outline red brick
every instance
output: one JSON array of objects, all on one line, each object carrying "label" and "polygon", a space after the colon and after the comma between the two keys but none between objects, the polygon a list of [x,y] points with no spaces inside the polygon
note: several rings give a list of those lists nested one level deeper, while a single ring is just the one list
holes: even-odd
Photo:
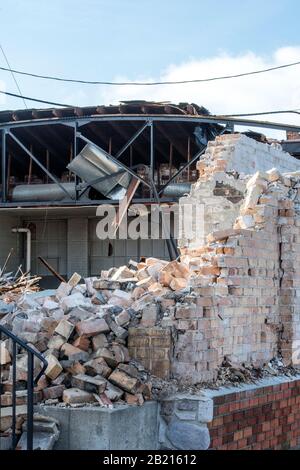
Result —
[{"label": "red brick", "polygon": [[244,438],[248,438],[248,437],[252,436],[252,427],[248,427],[246,428],[245,428],[243,432],[243,436]]},{"label": "red brick", "polygon": [[225,414],[229,413],[229,405],[227,404],[225,404],[218,407],[218,414],[222,415]]},{"label": "red brick", "polygon": [[262,424],[262,428],[263,432],[269,431],[271,428],[270,422],[263,422]]},{"label": "red brick", "polygon": [[265,433],[261,433],[257,435],[257,442],[263,442],[265,439]]},{"label": "red brick", "polygon": [[234,433],[230,433],[232,434],[227,434],[223,436],[223,444],[227,444],[234,441]]},{"label": "red brick", "polygon": [[231,442],[233,443],[229,443],[227,446],[227,450],[236,450],[238,449],[238,445],[237,442]]},{"label": "red brick", "polygon": [[247,445],[247,439],[242,439],[237,442],[238,448],[238,449],[242,449],[246,447]]},{"label": "red brick", "polygon": [[242,439],[243,437],[243,431],[241,430],[234,433],[234,441],[238,441]]}]

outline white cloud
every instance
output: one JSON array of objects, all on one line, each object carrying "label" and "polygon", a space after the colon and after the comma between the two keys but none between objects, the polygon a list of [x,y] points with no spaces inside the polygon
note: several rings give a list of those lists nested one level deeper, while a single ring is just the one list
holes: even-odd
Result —
[{"label": "white cloud", "polygon": [[[100,103],[109,104],[117,103],[122,100],[141,99],[158,101],[185,102],[193,102],[206,107],[214,114],[223,114],[261,112],[275,110],[300,108],[300,65],[267,73],[234,79],[186,85],[154,86],[134,87],[130,86],[100,87],[96,96],[96,101]],[[278,49],[270,56],[262,56],[249,52],[239,55],[221,53],[217,56],[203,59],[192,59],[180,64],[171,64],[157,77],[138,77],[137,81],[171,81],[229,75],[252,71],[276,66],[300,60],[300,46],[298,47],[286,47]],[[286,115],[264,116],[260,119],[287,123],[300,124],[300,115],[284,114]],[[267,131],[267,135],[271,136],[284,137],[283,133]],[[114,81],[131,81],[127,76],[114,77]]]}]

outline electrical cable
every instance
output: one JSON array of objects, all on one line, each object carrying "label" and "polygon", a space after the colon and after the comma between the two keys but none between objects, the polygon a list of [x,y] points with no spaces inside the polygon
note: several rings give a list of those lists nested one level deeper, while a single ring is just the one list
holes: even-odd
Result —
[{"label": "electrical cable", "polygon": [[[22,96],[22,93],[17,80],[13,71],[11,67],[7,57],[1,44],[0,43],[0,48],[11,73],[13,79],[16,85],[18,91],[21,96]],[[23,97],[23,99],[24,105],[27,110],[28,108],[26,102]]]},{"label": "electrical cable", "polygon": [[94,85],[124,86],[145,86],[168,85],[188,84],[193,83],[200,83],[221,80],[237,78],[258,74],[265,73],[286,68],[295,66],[300,65],[300,61],[291,63],[259,70],[242,73],[202,79],[181,80],[177,81],[167,81],[145,82],[122,82],[100,81],[92,81],[76,79],[72,79],[60,77],[44,75],[34,73],[26,72],[14,69],[8,69],[4,67],[0,67],[0,70],[5,71],[10,71],[14,73],[35,78],[50,80],[60,81],[64,82],[85,84]]},{"label": "electrical cable", "polygon": [[24,96],[9,92],[1,90],[0,89],[0,93],[5,95],[17,98],[25,99],[31,101],[37,102],[45,104],[49,104],[51,105],[65,107],[74,108],[75,106],[67,104],[54,102],[40,99],[26,96]]}]

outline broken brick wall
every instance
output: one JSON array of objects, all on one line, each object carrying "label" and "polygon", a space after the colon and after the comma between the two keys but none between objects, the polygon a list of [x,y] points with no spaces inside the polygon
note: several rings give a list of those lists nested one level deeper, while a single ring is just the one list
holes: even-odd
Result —
[{"label": "broken brick wall", "polygon": [[[206,228],[214,226],[220,229],[207,235],[208,244],[201,244],[198,239],[188,240],[183,237],[180,241],[182,264],[188,267],[190,273],[188,285],[190,292],[162,301],[158,299],[164,315],[160,322],[161,327],[171,328],[173,332],[173,345],[170,352],[171,362],[171,376],[189,383],[213,381],[217,378],[218,369],[225,359],[240,365],[244,363],[260,367],[275,357],[282,355],[285,365],[297,363],[297,346],[300,342],[300,289],[300,270],[299,266],[300,248],[300,224],[299,203],[300,173],[281,173],[276,169],[269,169],[266,173],[258,172],[252,177],[237,174],[232,166],[239,153],[235,148],[226,149],[228,142],[235,143],[240,152],[250,139],[236,135],[219,138],[215,146],[217,159],[208,154],[200,165],[200,177],[189,196],[199,201],[205,201],[205,190],[208,196],[215,190],[217,181],[231,181],[231,187],[236,191],[238,186],[243,196],[241,200],[235,201],[235,207],[223,205],[225,195],[214,196],[215,200],[212,205],[219,206],[219,210],[211,211],[212,216]],[[253,169],[262,158],[270,158],[264,165],[275,163],[282,155],[282,169],[299,167],[299,163],[292,157],[276,148],[253,141],[249,147],[256,150]],[[220,157],[227,152],[228,160]],[[183,198],[180,203],[185,204],[188,198]],[[245,155],[251,154],[249,148]]]},{"label": "broken brick wall", "polygon": [[[242,134],[221,135],[213,141],[209,142],[206,152],[198,163],[199,179],[192,187],[190,194],[180,199],[180,204],[202,204],[204,208],[204,216],[203,233],[197,233],[194,238],[189,238],[182,226],[182,234],[178,242],[180,247],[188,245],[194,247],[205,242],[205,237],[212,231],[221,230],[232,227],[233,223],[239,212],[245,189],[246,175],[251,175],[258,171],[267,171],[274,167],[283,172],[293,172],[299,170],[299,162],[289,154],[281,149],[280,145],[276,144],[269,145],[258,142]],[[191,218],[190,224],[195,228],[196,221]]]}]

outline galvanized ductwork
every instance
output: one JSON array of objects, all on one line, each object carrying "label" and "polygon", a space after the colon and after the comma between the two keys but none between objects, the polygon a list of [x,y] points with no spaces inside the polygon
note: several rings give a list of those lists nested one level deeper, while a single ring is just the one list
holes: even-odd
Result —
[{"label": "galvanized ductwork", "polygon": [[191,183],[172,183],[167,186],[163,192],[164,197],[173,197],[175,198],[184,196],[185,194],[189,194],[191,189]]},{"label": "galvanized ductwork", "polygon": [[93,145],[87,144],[83,149],[67,167],[71,171],[81,178],[85,182],[91,182],[91,186],[106,197],[113,199],[122,199],[125,195],[127,189],[131,178],[130,174],[125,172],[109,178],[97,183],[92,183],[98,178],[105,177],[117,172],[122,171],[122,167],[110,160],[108,155],[103,151],[103,152]]},{"label": "galvanized ductwork", "polygon": [[71,200],[72,197],[75,198],[75,183],[62,183],[62,186],[67,190],[71,197],[68,199],[67,195],[59,185],[53,183],[49,184],[35,184],[19,185],[15,187],[12,191],[11,198],[12,202],[39,202],[54,201]]}]

